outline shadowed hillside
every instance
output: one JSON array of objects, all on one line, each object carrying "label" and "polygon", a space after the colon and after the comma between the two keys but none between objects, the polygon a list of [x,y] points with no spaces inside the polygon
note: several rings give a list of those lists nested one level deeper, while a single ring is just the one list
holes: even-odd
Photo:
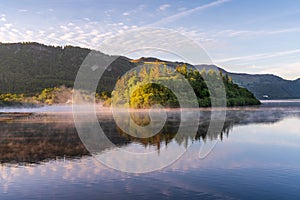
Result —
[{"label": "shadowed hillside", "polygon": [[214,65],[197,65],[196,67],[201,70],[204,68],[207,70],[209,69],[220,70],[224,73],[229,75],[233,80],[237,84],[248,89],[259,99],[296,99],[300,98],[300,79],[294,80],[286,80],[282,78],[275,75],[269,74],[256,74],[236,73],[228,72],[225,70]]},{"label": "shadowed hillside", "polygon": [[[34,95],[46,88],[58,87],[63,85],[67,87],[73,87],[77,72],[84,60],[91,51],[91,50],[84,48],[70,46],[60,47],[48,46],[36,43],[20,43],[8,44],[0,43],[0,93],[12,93],[30,95]],[[98,92],[112,90],[117,79],[120,76],[130,69],[132,65],[126,57],[118,57],[111,65],[110,69],[105,72],[103,78],[99,81]],[[110,56],[97,52],[104,57],[108,57]]]}]

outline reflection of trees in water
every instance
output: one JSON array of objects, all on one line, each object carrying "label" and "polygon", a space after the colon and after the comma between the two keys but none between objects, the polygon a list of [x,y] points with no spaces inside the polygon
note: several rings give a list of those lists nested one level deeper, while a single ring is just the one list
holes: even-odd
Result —
[{"label": "reflection of trees in water", "polygon": [[[211,111],[202,111],[199,123],[197,134],[191,132],[187,132],[179,136],[177,135],[178,129],[180,125],[180,114],[174,115],[169,116],[167,121],[165,125],[161,131],[155,135],[151,137],[145,138],[139,138],[133,137],[123,131],[118,127],[117,130],[121,136],[126,138],[131,141],[137,142],[145,146],[145,147],[153,145],[159,149],[162,143],[167,144],[175,140],[178,145],[183,145],[187,146],[189,141],[200,141],[215,140],[219,138],[222,140],[226,137],[229,137],[229,134],[234,126],[239,125],[258,124],[275,123],[280,121],[287,117],[293,116],[300,118],[300,113],[296,112],[287,112],[286,110],[258,109],[241,110],[235,109],[226,111],[226,119],[223,127],[221,131],[212,131],[207,135],[210,124]],[[142,115],[140,122],[135,115],[134,121],[138,124],[148,124],[150,119]]]},{"label": "reflection of trees in water", "polygon": [[33,163],[38,162],[43,160],[60,158],[65,157],[74,157],[78,156],[87,155],[88,153],[80,141],[74,127],[72,124],[60,123],[19,123],[16,122],[12,123],[1,123],[0,148],[1,153],[0,155],[0,159],[2,163],[8,162],[13,163],[28,162]]},{"label": "reflection of trees in water", "polygon": [[[72,119],[62,121],[60,116],[57,120],[43,121],[43,118],[29,122],[0,122],[1,127],[0,140],[0,159],[1,163],[34,163],[59,158],[75,158],[87,155],[90,155],[82,143],[77,133]],[[162,145],[166,145],[173,141],[180,145],[187,146],[188,141],[202,140],[203,141],[221,139],[228,137],[233,127],[237,125],[242,125],[262,123],[275,123],[287,117],[293,116],[300,118],[299,112],[292,112],[284,110],[260,109],[254,110],[233,110],[227,111],[226,120],[221,132],[213,132],[209,136],[207,133],[210,121],[210,111],[201,111],[200,123],[197,133],[186,132],[180,135],[176,134],[180,123],[180,116],[175,114],[168,115],[168,119],[163,128],[159,133],[151,137],[145,138],[135,138],[123,132],[114,122],[112,116],[105,116],[105,118],[99,118],[100,124],[110,141],[118,147],[125,146],[133,142],[141,144],[146,147],[149,146],[155,146],[159,149]],[[99,150],[100,152],[107,149],[109,145],[100,143],[98,140],[97,144],[101,147]],[[147,125],[149,118],[141,116],[141,125]],[[134,121],[138,123],[139,118],[135,116]]]},{"label": "reflection of trees in water", "polygon": [[[180,113],[176,113],[168,116],[168,118],[162,130],[155,135],[151,137],[143,138],[137,138],[130,135],[126,133],[121,129],[118,126],[117,129],[121,136],[126,138],[132,141],[137,142],[145,146],[145,147],[150,146],[156,146],[158,150],[163,142],[166,145],[174,140],[178,145],[183,145],[187,147],[188,145],[188,141],[202,140],[205,141],[208,139],[213,140],[217,139],[220,135],[221,139],[225,133],[228,137],[229,131],[233,126],[233,123],[230,121],[225,121],[223,129],[219,132],[213,132],[213,134],[208,135],[207,133],[209,128],[210,122],[210,112],[202,113],[199,124],[197,133],[191,132],[186,132],[182,134],[178,135],[178,130],[180,126]],[[149,124],[149,122],[145,122],[146,117],[142,116],[140,122],[136,116],[133,121],[139,124]],[[191,126],[187,123],[183,123],[182,126]],[[150,121],[150,118],[147,119]],[[139,112],[139,116],[141,115]]]}]

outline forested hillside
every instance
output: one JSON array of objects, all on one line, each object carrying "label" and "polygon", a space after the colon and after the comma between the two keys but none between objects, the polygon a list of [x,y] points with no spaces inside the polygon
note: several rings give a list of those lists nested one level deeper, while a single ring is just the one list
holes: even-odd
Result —
[{"label": "forested hillside", "polygon": [[[83,48],[70,46],[60,47],[48,46],[36,43],[24,43],[6,44],[0,43],[0,93],[7,93],[33,95],[42,91],[43,89],[48,88],[58,87],[63,85],[67,87],[73,87],[77,72],[82,63],[91,50]],[[106,71],[98,87],[98,92],[107,91],[111,91],[118,77],[130,69],[132,65],[126,57],[119,57],[116,61],[112,63],[109,71]]]},{"label": "forested hillside", "polygon": [[[220,72],[212,70],[206,71],[202,69],[201,73],[197,70],[190,68],[185,64],[177,65],[176,69],[176,73],[169,72],[167,67],[161,67],[154,63],[149,67],[145,66],[138,71],[134,70],[128,73],[117,82],[115,90],[113,92],[113,98],[114,106],[122,106],[134,108],[149,108],[153,105],[158,104],[170,107],[178,107],[180,104],[174,93],[168,88],[163,85],[168,82],[174,87],[183,100],[186,105],[194,105],[187,102],[194,101],[194,99],[190,97],[185,89],[180,89],[184,87],[184,82],[179,74],[183,75],[192,87],[196,95],[197,100],[199,107],[207,107],[211,106],[211,96],[210,92],[217,92],[223,89],[219,84],[218,80],[221,76],[226,92],[227,106],[257,105],[261,103],[255,98],[253,94],[246,89],[240,87],[232,82],[232,79],[228,75],[224,75]],[[206,80],[210,80],[209,84],[213,84],[214,91],[209,91]],[[218,105],[222,105],[221,99],[217,99],[215,101]],[[158,80],[157,83],[151,83],[151,80]]]},{"label": "forested hillside", "polygon": [[225,70],[214,65],[197,65],[196,67],[201,70],[205,68],[207,70],[211,69],[221,71],[225,74],[228,74],[228,76],[232,77],[233,81],[234,82],[242,87],[246,88],[250,91],[259,99],[300,99],[300,78],[296,80],[286,80],[282,78],[272,74],[257,74],[235,73],[229,72]]},{"label": "forested hillside", "polygon": [[[91,50],[83,48],[70,46],[60,47],[48,46],[36,43],[20,43],[8,44],[0,43],[0,105],[8,105],[15,104],[27,98],[26,102],[32,102],[32,100],[52,104],[60,101],[56,94],[64,92],[56,89],[62,86],[68,89],[73,87],[77,72],[84,60]],[[156,58],[143,58],[135,60],[120,56],[113,62],[105,72],[99,82],[97,90],[97,94],[104,94],[105,98],[109,98],[114,88],[116,83],[122,81],[121,77],[127,72],[139,65],[147,63],[160,62],[176,70],[184,76],[189,82],[197,95],[199,106],[210,106],[210,96],[205,82],[202,76],[208,76],[215,77],[217,72],[205,72],[201,74],[196,70],[194,66],[186,63],[164,61],[160,61]],[[166,88],[158,85],[143,85],[134,93],[135,99],[131,99],[131,107],[140,108],[144,108],[149,107],[151,103],[162,103],[174,108],[178,103],[172,92]],[[224,75],[223,77],[227,95],[227,102],[229,106],[248,105],[260,104],[247,89],[240,87],[232,82],[231,79]],[[119,93],[120,98],[128,98],[121,94],[128,89],[129,85],[123,84],[120,91],[116,90],[115,94]],[[151,78],[160,79],[171,80],[177,77],[161,77],[157,74],[155,75],[149,71]],[[98,52],[102,58],[112,58],[111,56]],[[127,78],[136,80],[136,76],[128,77]],[[63,97],[64,100],[69,98]],[[143,83],[143,80],[138,81]],[[148,93],[145,97],[146,91]],[[155,95],[150,97],[149,95]]]}]

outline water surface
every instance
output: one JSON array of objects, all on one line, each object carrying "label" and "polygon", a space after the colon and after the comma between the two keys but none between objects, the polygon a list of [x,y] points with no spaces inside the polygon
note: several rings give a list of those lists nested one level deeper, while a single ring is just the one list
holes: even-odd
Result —
[{"label": "water surface", "polygon": [[[37,112],[32,115],[10,120],[1,121],[0,146],[1,151],[0,158],[2,164],[0,168],[0,199],[135,199],[180,199],[184,198],[193,199],[300,199],[300,110],[299,101],[289,102],[264,102],[262,107],[233,108],[228,110],[226,120],[222,131],[211,135],[206,134],[209,124],[210,111],[202,109],[199,130],[195,136],[189,132],[179,139],[175,137],[179,124],[177,117],[170,118],[161,133],[150,138],[139,139],[122,132],[115,124],[111,115],[99,113],[99,121],[108,137],[117,146],[113,148],[104,148],[98,153],[103,154],[120,149],[143,151],[155,151],[158,156],[172,147],[179,148],[186,148],[187,152],[175,163],[161,170],[143,174],[136,174],[120,172],[107,167],[101,163],[88,152],[78,136],[68,108],[59,114],[55,112]],[[212,152],[203,159],[199,159],[199,151],[202,146],[214,143],[218,141]]]}]

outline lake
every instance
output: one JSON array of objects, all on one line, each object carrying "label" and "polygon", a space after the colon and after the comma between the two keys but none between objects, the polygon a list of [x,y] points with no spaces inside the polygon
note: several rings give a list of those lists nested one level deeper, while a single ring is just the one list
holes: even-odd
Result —
[{"label": "lake", "polygon": [[[222,127],[221,131],[208,134],[211,112],[207,109],[200,110],[200,123],[196,133],[184,132],[180,137],[176,134],[180,128],[180,118],[177,111],[170,112],[166,123],[159,133],[150,137],[140,138],[129,135],[117,126],[111,114],[106,110],[102,112],[100,107],[97,117],[104,132],[114,146],[103,144],[97,146],[96,153],[88,151],[76,129],[70,107],[66,106],[36,108],[32,109],[2,109],[0,116],[1,131],[0,136],[1,147],[0,186],[0,199],[175,199],[300,199],[300,100],[291,100],[287,101],[264,101],[260,107],[228,108],[226,112],[226,119]],[[153,160],[146,163],[137,163],[133,164],[125,158],[112,157],[121,151],[147,153],[152,153]],[[173,162],[156,170],[145,173],[139,173],[149,166],[154,168],[160,166],[161,158],[183,149],[184,153]],[[147,116],[137,114],[134,121],[141,124],[147,123]],[[115,168],[141,170],[136,173],[123,172]],[[119,162],[116,168],[107,165],[114,165],[115,160]],[[103,163],[103,158],[107,159],[107,163]],[[16,113],[20,111],[26,114]]]}]

